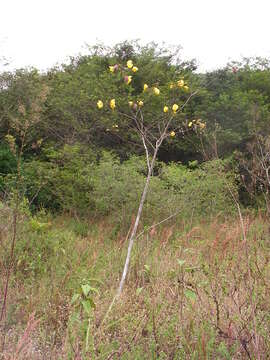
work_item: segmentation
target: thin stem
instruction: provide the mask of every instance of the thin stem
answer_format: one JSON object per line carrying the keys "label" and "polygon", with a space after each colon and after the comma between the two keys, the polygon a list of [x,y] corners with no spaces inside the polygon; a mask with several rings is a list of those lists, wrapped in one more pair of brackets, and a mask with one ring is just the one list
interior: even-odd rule
{"label": "thin stem", "polygon": [[156,147],[148,172],[147,178],[141,198],[136,218],[131,235],[130,236],[127,254],[125,263],[122,275],[117,293],[116,297],[118,298],[121,295],[125,281],[127,274],[128,269],[131,256],[131,253],[135,239],[136,234],[141,216],[143,207],[145,201],[149,186],[151,177],[155,162],[157,153],[158,151],[158,147]]}

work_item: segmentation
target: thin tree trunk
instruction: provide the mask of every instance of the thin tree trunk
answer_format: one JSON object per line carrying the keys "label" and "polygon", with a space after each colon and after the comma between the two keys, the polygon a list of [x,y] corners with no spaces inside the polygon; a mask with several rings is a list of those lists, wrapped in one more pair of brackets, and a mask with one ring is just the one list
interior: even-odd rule
{"label": "thin tree trunk", "polygon": [[131,256],[131,252],[133,247],[136,236],[137,231],[141,216],[143,208],[144,203],[146,198],[149,187],[151,177],[155,162],[158,149],[155,149],[155,150],[151,163],[150,167],[148,169],[148,173],[143,192],[141,198],[135,222],[129,239],[129,243],[128,248],[125,264],[122,275],[118,290],[116,296],[117,298],[121,295],[123,287],[127,274],[130,260]]}

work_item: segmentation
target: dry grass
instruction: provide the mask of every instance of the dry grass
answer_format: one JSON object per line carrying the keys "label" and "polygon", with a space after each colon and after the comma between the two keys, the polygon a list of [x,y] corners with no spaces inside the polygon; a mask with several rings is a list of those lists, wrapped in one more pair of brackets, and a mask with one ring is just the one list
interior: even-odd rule
{"label": "dry grass", "polygon": [[[122,297],[114,306],[106,319],[102,322],[119,281],[125,254],[125,246],[122,239],[111,240],[109,224],[90,224],[88,236],[75,236],[66,218],[56,219],[53,229],[37,237],[40,241],[51,237],[55,239],[60,238],[51,256],[45,259],[42,265],[47,268],[46,272],[31,275],[29,281],[24,282],[14,278],[12,293],[14,297],[9,300],[9,307],[14,303],[16,309],[11,318],[20,319],[18,315],[24,308],[24,315],[16,324],[17,338],[24,339],[26,332],[31,339],[31,326],[27,325],[24,334],[21,330],[27,316],[35,310],[40,323],[34,334],[39,353],[52,359],[114,359],[118,358],[125,359],[254,359],[253,337],[254,333],[251,317],[250,288],[253,296],[261,359],[267,359],[270,352],[270,306],[269,229],[267,221],[262,217],[245,217],[245,223],[248,239],[249,259],[252,281],[249,280],[240,223],[234,220],[223,221],[216,219],[209,223],[205,222],[192,226],[180,223],[157,229],[139,239],[134,250],[126,286]],[[91,331],[90,348],[85,352],[85,322],[87,318],[82,311],[79,323],[72,323],[72,314],[76,310],[70,304],[71,296],[77,292],[81,283],[90,282],[92,277],[98,279],[102,283],[91,283],[99,289],[99,295],[93,295],[96,308],[90,317]],[[7,340],[5,347],[11,349],[15,355],[21,340]],[[29,359],[40,359],[39,355],[32,354]],[[31,348],[30,341],[24,348]],[[8,321],[4,331],[8,332]],[[23,289],[23,296],[19,289]]]}

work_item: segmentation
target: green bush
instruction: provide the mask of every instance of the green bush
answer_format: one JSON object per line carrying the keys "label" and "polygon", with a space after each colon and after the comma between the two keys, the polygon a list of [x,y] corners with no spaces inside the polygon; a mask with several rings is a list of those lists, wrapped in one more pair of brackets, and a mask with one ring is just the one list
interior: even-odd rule
{"label": "green bush", "polygon": [[9,148],[6,144],[0,144],[0,192],[4,192],[6,189],[6,183],[5,179],[6,175],[11,174],[9,173],[14,173],[15,170],[17,165],[15,157],[12,153]]}
{"label": "green bush", "polygon": [[82,148],[80,145],[65,145],[61,150],[55,150],[51,148],[45,150],[45,157],[46,161],[34,160],[24,164],[24,172],[26,191],[30,201],[37,207],[44,207],[53,210],[59,210],[73,214],[82,215],[88,212],[92,206],[91,199],[91,194],[92,190],[91,181],[93,163],[95,156],[91,150]]}
{"label": "green bush", "polygon": [[93,194],[96,212],[102,215],[117,214],[126,216],[129,213],[133,213],[137,207],[145,178],[143,174],[145,166],[142,158],[134,157],[121,164],[119,158],[108,152],[104,152],[93,174],[92,182],[93,186]]}
{"label": "green bush", "polygon": [[[131,217],[136,214],[147,173],[145,157],[134,156],[121,163],[119,158],[111,152],[104,151],[99,158],[90,150],[77,145],[65,146],[59,150],[47,150],[46,161],[34,160],[24,164],[24,180],[29,201],[40,207],[63,211],[75,215],[88,217],[93,216],[99,217],[110,216],[116,226],[123,229],[130,224]],[[158,162],[154,175],[151,180],[148,194],[143,211],[143,221],[146,226],[167,217],[176,212],[183,218],[194,216],[205,216],[231,212],[234,206],[229,189],[236,195],[237,191],[235,180],[235,175],[225,167],[225,163],[219,160],[205,163],[193,169],[174,163],[167,165]]]}
{"label": "green bush", "polygon": [[173,191],[174,202],[177,203],[183,217],[187,217],[192,215],[200,216],[213,215],[219,213],[230,213],[234,208],[234,202],[229,190],[230,189],[235,196],[237,193],[237,189],[235,181],[235,177],[233,173],[225,169],[225,164],[220,160],[205,162],[198,168],[194,170],[191,170],[180,164],[171,164],[165,167],[163,171],[162,178],[169,190]]}

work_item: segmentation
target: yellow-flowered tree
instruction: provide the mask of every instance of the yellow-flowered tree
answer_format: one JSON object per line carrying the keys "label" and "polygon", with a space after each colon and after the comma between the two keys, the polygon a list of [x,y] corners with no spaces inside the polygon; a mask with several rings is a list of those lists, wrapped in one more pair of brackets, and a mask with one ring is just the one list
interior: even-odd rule
{"label": "yellow-flowered tree", "polygon": [[[108,96],[97,99],[96,105],[103,115],[103,117],[108,114],[107,126],[106,131],[114,133],[118,136],[123,136],[126,140],[141,144],[145,151],[147,167],[147,175],[134,224],[130,233],[126,259],[116,298],[121,295],[127,274],[133,246],[135,240],[143,208],[149,188],[150,180],[152,175],[159,150],[164,141],[174,141],[175,138],[181,136],[191,131],[198,130],[202,131],[206,125],[200,120],[195,120],[187,119],[184,110],[197,91],[191,88],[184,77],[173,78],[172,81],[164,83],[154,78],[152,82],[143,83],[141,78],[141,87],[138,92],[138,81],[140,74],[140,67],[130,59],[123,64],[115,63],[110,64],[108,68],[108,74],[110,74],[112,85],[111,89],[117,89],[116,94],[108,94]],[[132,86],[136,83],[136,88]]]}

